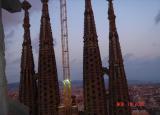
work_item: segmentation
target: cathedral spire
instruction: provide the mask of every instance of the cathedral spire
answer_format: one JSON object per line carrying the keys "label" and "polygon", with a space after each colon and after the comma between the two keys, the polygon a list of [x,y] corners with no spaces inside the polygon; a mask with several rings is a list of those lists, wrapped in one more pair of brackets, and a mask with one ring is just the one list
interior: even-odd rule
{"label": "cathedral spire", "polygon": [[106,98],[105,88],[103,74],[102,65],[99,48],[98,44],[97,35],[95,24],[94,17],[91,4],[91,0],[85,0],[85,4],[84,23],[84,38],[83,57],[83,81],[84,97],[84,101],[85,115],[107,115],[107,111]]}
{"label": "cathedral spire", "polygon": [[42,4],[43,4],[42,9],[42,17],[47,18],[49,18],[48,3],[49,0],[41,0]]}
{"label": "cathedral spire", "polygon": [[[128,104],[130,103],[127,80],[126,79],[125,69],[124,68],[122,55],[119,41],[119,37],[116,28],[115,19],[116,17],[114,13],[113,5],[112,0],[108,0],[109,4],[108,14],[109,24],[109,115],[131,115],[131,110]],[[123,106],[119,106],[120,103]]]}
{"label": "cathedral spire", "polygon": [[38,74],[38,115],[57,115],[58,113],[58,106],[60,102],[59,88],[58,81],[57,71],[55,55],[53,45],[53,38],[51,28],[49,13],[48,8],[48,0],[41,0],[42,4],[42,14],[41,18],[40,35],[39,53],[39,57]]}
{"label": "cathedral spire", "polygon": [[112,1],[114,0],[108,0],[109,3],[108,16],[110,29],[108,30],[112,31],[116,31],[116,25],[115,21],[116,17],[114,11],[113,5]]}
{"label": "cathedral spire", "polygon": [[30,113],[30,115],[36,115],[37,111],[36,105],[37,103],[36,99],[37,93],[36,79],[34,77],[35,73],[34,68],[34,61],[32,51],[31,41],[30,34],[30,28],[29,17],[29,13],[28,11],[31,7],[30,3],[26,1],[24,1],[22,5],[23,5],[23,9],[25,14],[23,28],[24,26],[24,37],[22,53],[21,60],[21,64],[20,83],[19,98],[20,102],[29,107]]}
{"label": "cathedral spire", "polygon": [[94,41],[95,39],[97,42],[97,34],[96,30],[94,17],[91,3],[91,0],[85,0],[85,13],[84,14],[85,18],[84,21],[85,19],[84,23],[85,27],[84,28],[84,37],[85,35],[84,40],[86,40],[85,37],[89,35],[93,37],[88,38],[87,41],[90,40]]}
{"label": "cathedral spire", "polygon": [[85,10],[92,11],[92,9],[91,0],[85,0]]}
{"label": "cathedral spire", "polygon": [[29,12],[28,11],[31,7],[30,3],[26,1],[24,1],[22,5],[24,6],[22,7],[24,11],[24,25],[23,23],[24,31],[24,43],[29,43],[27,44],[31,45],[30,33],[30,29],[29,16]]}

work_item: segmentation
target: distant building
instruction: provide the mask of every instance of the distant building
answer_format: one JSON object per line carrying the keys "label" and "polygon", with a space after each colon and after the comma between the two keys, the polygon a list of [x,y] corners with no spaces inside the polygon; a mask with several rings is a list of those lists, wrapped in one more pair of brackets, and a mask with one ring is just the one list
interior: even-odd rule
{"label": "distant building", "polygon": [[[70,112],[68,112],[72,114],[71,115],[79,115],[78,107],[76,106],[72,106]],[[65,106],[59,106],[58,110],[59,108],[59,114],[57,115],[68,115],[70,114],[67,114],[65,108],[66,110]]]}
{"label": "distant building", "polygon": [[133,110],[132,113],[132,115],[151,115],[145,110]]}

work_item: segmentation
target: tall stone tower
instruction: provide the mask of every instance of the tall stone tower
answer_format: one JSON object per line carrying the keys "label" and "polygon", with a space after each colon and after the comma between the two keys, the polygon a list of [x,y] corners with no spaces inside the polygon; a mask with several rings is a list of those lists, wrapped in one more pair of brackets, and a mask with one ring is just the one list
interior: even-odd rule
{"label": "tall stone tower", "polygon": [[40,46],[39,53],[39,58],[38,77],[38,109],[39,115],[57,115],[58,113],[58,106],[60,102],[59,87],[58,83],[57,70],[55,56],[53,45],[53,40],[50,22],[50,20],[48,8],[48,0],[41,0],[42,4],[43,4],[42,9],[41,23],[40,32],[40,41],[39,48]]}
{"label": "tall stone tower", "polygon": [[84,98],[84,106],[86,115],[107,115],[107,110],[106,101],[105,96],[106,98],[105,92],[105,88],[103,75],[102,66],[99,48],[98,44],[97,35],[94,18],[91,2],[91,0],[85,0],[85,4],[84,23],[84,38],[83,57],[83,80]]}
{"label": "tall stone tower", "polygon": [[126,76],[123,63],[122,55],[119,41],[119,37],[117,31],[115,21],[116,15],[115,17],[113,6],[112,0],[108,0],[109,4],[108,14],[109,24],[109,115],[131,115],[131,110],[128,104],[130,100],[129,99],[128,87],[127,83]]}
{"label": "tall stone tower", "polygon": [[23,5],[24,12],[25,14],[23,28],[24,26],[24,37],[22,53],[21,60],[21,71],[20,75],[19,98],[20,102],[29,107],[30,113],[30,115],[36,115],[37,113],[37,103],[36,99],[37,93],[36,78],[34,77],[35,73],[34,68],[34,61],[32,51],[31,41],[30,34],[30,27],[29,18],[29,14],[28,10],[30,9],[31,5],[26,1],[24,1],[22,5]]}

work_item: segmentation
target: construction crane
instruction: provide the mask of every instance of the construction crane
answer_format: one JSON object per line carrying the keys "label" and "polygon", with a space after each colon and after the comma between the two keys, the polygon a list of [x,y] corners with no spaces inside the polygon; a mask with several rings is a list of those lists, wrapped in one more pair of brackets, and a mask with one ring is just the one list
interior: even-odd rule
{"label": "construction crane", "polygon": [[64,87],[63,91],[64,95],[63,102],[65,109],[66,107],[66,111],[67,113],[69,112],[71,107],[72,107],[71,91],[71,87],[70,72],[69,57],[68,39],[68,34],[67,19],[67,9],[66,0],[60,0],[60,9],[61,25],[61,36],[62,52],[62,57],[63,73],[63,83]]}

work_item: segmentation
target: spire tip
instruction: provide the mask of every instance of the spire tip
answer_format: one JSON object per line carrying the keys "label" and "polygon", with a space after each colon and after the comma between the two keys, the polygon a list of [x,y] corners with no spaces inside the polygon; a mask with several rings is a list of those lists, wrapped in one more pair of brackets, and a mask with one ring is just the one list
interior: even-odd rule
{"label": "spire tip", "polygon": [[25,10],[27,10],[31,8],[32,7],[30,3],[28,1],[24,0],[22,4],[22,8]]}
{"label": "spire tip", "polygon": [[41,0],[42,3],[46,3],[50,0]]}

